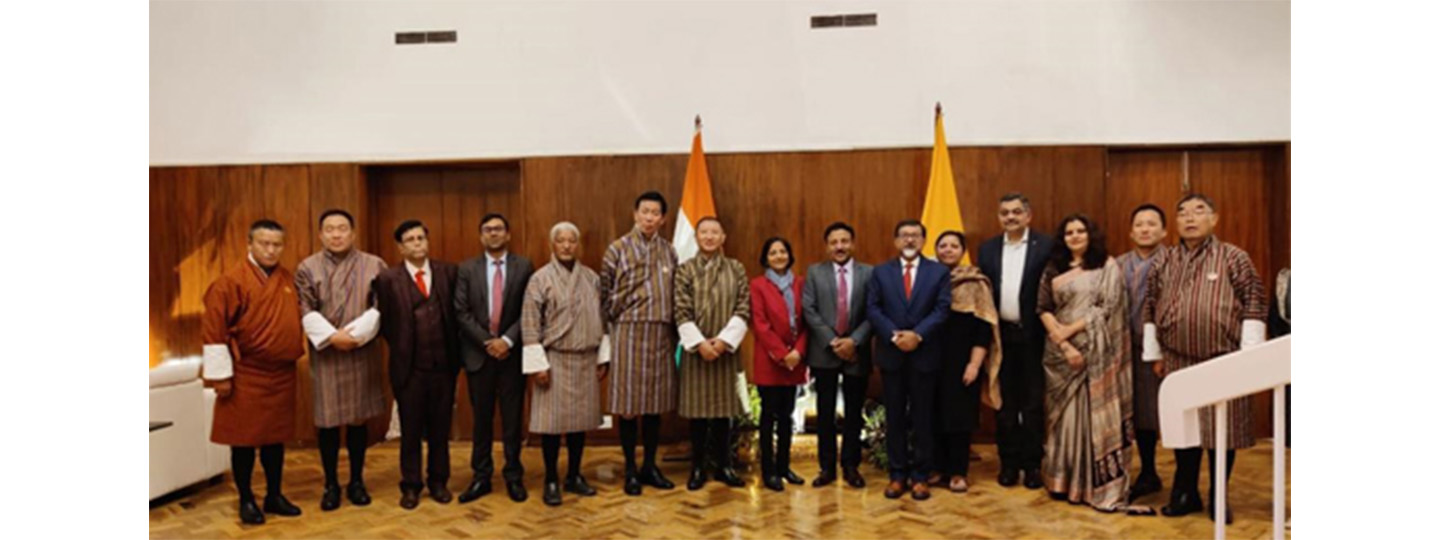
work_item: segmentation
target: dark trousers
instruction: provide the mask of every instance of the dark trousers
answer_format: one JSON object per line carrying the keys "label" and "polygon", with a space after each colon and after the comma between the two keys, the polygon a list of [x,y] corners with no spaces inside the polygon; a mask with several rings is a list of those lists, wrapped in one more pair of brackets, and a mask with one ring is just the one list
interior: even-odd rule
{"label": "dark trousers", "polygon": [[[1199,497],[1199,468],[1202,455],[1202,449],[1198,447],[1175,449],[1176,469],[1172,489],[1174,494],[1182,494],[1189,493]],[[1211,493],[1213,498],[1213,482],[1215,478],[1215,462],[1217,455],[1213,449],[1203,452],[1208,455],[1209,473],[1212,484]],[[1226,450],[1227,470],[1226,480],[1228,484],[1229,476],[1233,473],[1236,454],[1234,449]]]}
{"label": "dark trousers", "polygon": [[[456,381],[456,373],[449,371],[424,371],[416,370],[410,376],[404,388],[395,390],[401,425],[400,466],[402,475],[401,488],[418,490],[427,485],[444,486],[450,477],[450,464],[448,442],[450,436]],[[427,470],[423,480],[420,470],[422,439],[428,448]]]}
{"label": "dark trousers", "polygon": [[[837,391],[840,387],[841,369],[813,369],[817,395],[818,455],[821,470],[834,473],[836,464],[836,428]],[[843,388],[845,404],[843,434],[840,459],[841,467],[858,468],[861,462],[861,443],[860,436],[863,425],[863,409],[869,377],[844,375]]]}
{"label": "dark trousers", "polygon": [[997,413],[997,444],[1002,468],[1031,470],[1040,468],[1044,452],[1045,414],[1044,410],[1045,376],[1043,365],[1043,336],[1037,339],[1028,339],[1022,331],[1008,323],[1002,323],[1003,361],[1000,372],[1001,392],[1004,397],[1001,408]]}
{"label": "dark trousers", "polygon": [[[253,502],[254,498],[251,486],[251,479],[253,472],[256,454],[256,447],[231,446],[232,474],[241,502]],[[266,479],[267,497],[282,495],[281,484],[284,460],[284,444],[272,444],[259,447],[260,457]]]}
{"label": "dark trousers", "polygon": [[899,370],[882,372],[886,413],[886,446],[890,464],[889,468],[891,481],[909,478],[918,481],[925,481],[931,471],[934,453],[934,414],[937,385],[937,373],[925,373],[915,370],[907,361]]}
{"label": "dark trousers", "polygon": [[512,350],[509,358],[501,360],[488,358],[480,370],[467,373],[469,395],[474,416],[471,464],[476,479],[489,479],[494,473],[493,450],[494,418],[497,401],[499,406],[503,431],[503,440],[505,464],[502,473],[506,482],[517,482],[522,480],[524,471],[521,461],[521,424],[525,393],[525,378],[522,372],[518,350]]}
{"label": "dark trousers", "polygon": [[936,471],[946,475],[955,476],[968,476],[970,450],[972,437],[972,431],[960,431],[947,433],[936,433],[936,462],[934,467]]}
{"label": "dark trousers", "polygon": [[761,413],[759,429],[760,439],[759,443],[762,474],[765,476],[782,475],[789,471],[790,452],[794,429],[793,414],[796,401],[796,386],[759,386],[758,391],[761,401]]}

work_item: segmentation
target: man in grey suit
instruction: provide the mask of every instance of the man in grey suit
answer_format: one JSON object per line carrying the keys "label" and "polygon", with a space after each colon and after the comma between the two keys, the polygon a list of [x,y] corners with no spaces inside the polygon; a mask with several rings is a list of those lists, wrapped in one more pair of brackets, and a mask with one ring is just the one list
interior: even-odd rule
{"label": "man in grey suit", "polygon": [[524,471],[521,461],[521,424],[525,393],[525,381],[518,351],[514,350],[521,342],[520,323],[524,291],[533,271],[532,263],[523,256],[508,253],[508,244],[511,238],[508,221],[503,215],[492,213],[481,218],[480,232],[484,253],[463,263],[459,268],[455,288],[454,306],[461,332],[462,354],[474,419],[471,462],[474,478],[469,486],[457,499],[463,504],[490,492],[494,467],[492,455],[495,407],[498,399],[502,422],[505,462],[503,473],[510,498],[516,502],[523,502],[528,496],[522,481]]}
{"label": "man in grey suit", "polygon": [[802,295],[803,312],[810,334],[806,354],[818,395],[818,415],[820,475],[811,484],[817,488],[836,481],[836,401],[842,373],[845,408],[841,462],[846,482],[854,488],[864,487],[865,481],[860,473],[862,412],[872,366],[870,355],[871,326],[866,315],[866,285],[870,280],[873,267],[853,260],[854,229],[844,222],[836,222],[826,228],[824,235],[830,260],[808,267]]}

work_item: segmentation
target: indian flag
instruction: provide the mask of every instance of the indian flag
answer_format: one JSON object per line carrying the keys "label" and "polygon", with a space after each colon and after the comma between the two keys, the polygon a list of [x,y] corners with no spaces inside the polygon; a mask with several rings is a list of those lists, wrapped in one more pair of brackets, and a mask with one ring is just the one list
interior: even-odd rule
{"label": "indian flag", "polygon": [[672,243],[677,252],[678,260],[682,263],[696,256],[699,250],[696,235],[697,221],[705,217],[717,215],[712,196],[712,190],[704,155],[700,125],[700,119],[697,115],[695,129],[676,226]]}
{"label": "indian flag", "polygon": [[[936,103],[935,139],[932,155],[932,162],[927,193],[921,220],[929,234],[922,252],[925,257],[935,259],[935,246],[938,235],[947,230],[955,230],[961,233],[965,232],[954,183],[954,178],[944,131],[943,120],[940,104]],[[970,265],[969,249],[960,262],[964,265]]]}

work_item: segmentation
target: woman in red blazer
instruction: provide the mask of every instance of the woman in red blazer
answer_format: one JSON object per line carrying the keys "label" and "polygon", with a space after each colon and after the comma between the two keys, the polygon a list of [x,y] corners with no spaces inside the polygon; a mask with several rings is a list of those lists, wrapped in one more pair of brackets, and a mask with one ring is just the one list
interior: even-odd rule
{"label": "woman in red blazer", "polygon": [[[806,383],[808,375],[803,356],[806,346],[806,332],[801,303],[802,280],[791,272],[794,260],[790,243],[783,238],[773,237],[762,243],[760,261],[766,272],[750,282],[752,321],[756,340],[752,381],[758,388],[761,399],[760,442],[763,485],[773,491],[784,491],[784,482],[799,485],[805,481],[789,469],[790,446],[793,435],[793,414],[798,386]],[[774,431],[780,441],[775,449]]]}

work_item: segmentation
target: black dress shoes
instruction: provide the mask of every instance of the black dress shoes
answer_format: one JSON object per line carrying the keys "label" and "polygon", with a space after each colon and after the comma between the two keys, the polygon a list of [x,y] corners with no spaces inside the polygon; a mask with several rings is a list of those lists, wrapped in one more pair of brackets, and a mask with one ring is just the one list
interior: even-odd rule
{"label": "black dress shoes", "polygon": [[542,500],[547,506],[558,506],[562,504],[562,499],[559,481],[544,481]]}
{"label": "black dress shoes", "polygon": [[806,481],[791,470],[787,469],[781,477],[786,482],[793,485],[803,485]]}
{"label": "black dress shoes", "polygon": [[741,479],[733,469],[729,467],[724,467],[715,472],[715,479],[731,487],[744,487],[747,483],[742,479]]}
{"label": "black dress shoes", "polygon": [[1198,493],[1172,493],[1169,504],[1161,508],[1161,514],[1167,517],[1177,517],[1204,510],[1204,506],[1201,502]]}
{"label": "black dress shoes", "polygon": [[643,489],[643,485],[637,474],[633,473],[626,474],[623,490],[628,496],[638,496],[642,494]]}
{"label": "black dress shoes", "polygon": [[812,487],[822,487],[830,484],[836,481],[837,478],[833,470],[822,470],[818,476],[812,481]]}
{"label": "black dress shoes", "polygon": [[239,506],[239,515],[242,523],[253,525],[265,524],[265,517],[261,510],[253,500],[242,500]]}
{"label": "black dress shoes", "polygon": [[1163,487],[1162,481],[1158,476],[1153,474],[1147,475],[1142,474],[1130,488],[1129,498],[1132,502],[1140,497],[1159,492]]}
{"label": "black dress shoes", "polygon": [[461,503],[468,503],[484,495],[489,494],[492,490],[492,485],[490,479],[477,479],[473,480],[466,490],[459,495],[458,500]]}
{"label": "black dress shoes", "polygon": [[431,484],[428,489],[431,497],[435,501],[442,504],[449,503],[452,499],[452,494],[444,484]]}
{"label": "black dress shoes", "polygon": [[785,488],[785,485],[780,476],[769,475],[771,476],[764,476],[762,482],[764,487],[773,491],[779,492],[783,492]]}
{"label": "black dress shoes", "polygon": [[863,488],[867,485],[863,476],[859,471],[857,467],[848,467],[843,470],[844,478],[848,485],[854,488]]}
{"label": "black dress shoes", "polygon": [[1002,468],[997,478],[997,483],[1004,487],[1012,487],[1018,484],[1019,480],[1019,473],[1018,469],[1003,467]]}
{"label": "black dress shoes", "polygon": [[301,509],[289,501],[282,494],[266,495],[263,508],[264,513],[290,517],[300,516],[302,513]]}
{"label": "black dress shoes", "polygon": [[1040,469],[1036,468],[1025,471],[1024,487],[1028,489],[1039,489],[1043,487],[1043,482]]}
{"label": "black dress shoes", "polygon": [[371,504],[371,498],[367,491],[363,482],[352,482],[347,485],[347,497],[351,503],[357,506],[365,506]]}
{"label": "black dress shoes", "polygon": [[583,476],[573,476],[567,477],[564,484],[564,491],[575,494],[588,497],[597,495],[596,490],[589,485]]}
{"label": "black dress shoes", "polygon": [[673,489],[676,485],[663,475],[658,467],[653,466],[642,469],[639,473],[638,476],[642,483],[659,489],[666,490]]}
{"label": "black dress shoes", "polygon": [[691,491],[696,491],[702,489],[708,480],[708,476],[702,467],[693,468],[687,484],[687,489]]}
{"label": "black dress shoes", "polygon": [[411,510],[417,507],[419,502],[420,496],[419,490],[415,489],[406,488],[402,490],[402,496],[400,502],[401,507],[407,510]]}
{"label": "black dress shoes", "polygon": [[341,500],[341,487],[337,484],[325,486],[321,502],[321,507],[322,511],[331,511],[336,509],[340,506]]}
{"label": "black dress shoes", "polygon": [[507,492],[512,501],[519,503],[520,502],[524,502],[528,497],[528,493],[522,482],[518,481],[507,481]]}

